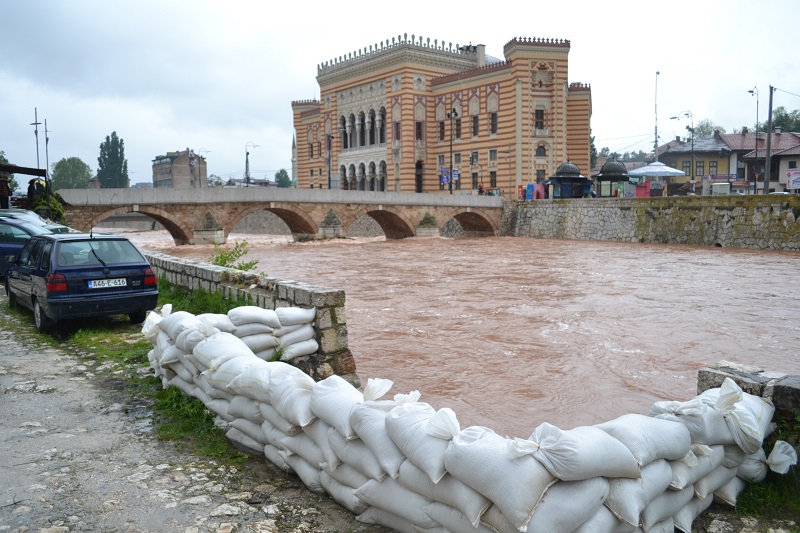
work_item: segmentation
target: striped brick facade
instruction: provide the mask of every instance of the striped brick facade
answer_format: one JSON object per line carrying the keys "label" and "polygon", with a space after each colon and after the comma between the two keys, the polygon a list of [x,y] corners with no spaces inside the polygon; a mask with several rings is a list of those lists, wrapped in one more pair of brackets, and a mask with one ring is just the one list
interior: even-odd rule
{"label": "striped brick facade", "polygon": [[570,160],[586,175],[589,169],[591,98],[589,85],[568,82],[569,40],[514,38],[504,46],[504,61],[485,57],[484,45],[455,46],[419,37],[397,37],[318,66],[319,100],[293,102],[298,187],[328,188],[343,189],[408,192],[448,192],[449,184],[441,185],[442,166],[449,170],[452,144],[453,168],[459,171],[461,183],[453,183],[454,193],[473,192],[479,183],[500,188],[507,197],[516,198],[516,188],[553,175],[560,164]]}

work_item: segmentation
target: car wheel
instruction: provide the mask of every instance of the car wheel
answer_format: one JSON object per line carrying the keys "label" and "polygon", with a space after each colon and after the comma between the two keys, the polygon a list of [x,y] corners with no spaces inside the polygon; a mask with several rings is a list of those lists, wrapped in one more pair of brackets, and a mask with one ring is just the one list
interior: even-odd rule
{"label": "car wheel", "polygon": [[33,310],[35,326],[38,332],[45,332],[50,327],[51,322],[46,316],[38,301],[39,300],[35,300],[33,306]]}
{"label": "car wheel", "polygon": [[135,311],[137,312],[130,313],[129,316],[130,322],[133,324],[138,324],[143,322],[146,318],[146,311]]}

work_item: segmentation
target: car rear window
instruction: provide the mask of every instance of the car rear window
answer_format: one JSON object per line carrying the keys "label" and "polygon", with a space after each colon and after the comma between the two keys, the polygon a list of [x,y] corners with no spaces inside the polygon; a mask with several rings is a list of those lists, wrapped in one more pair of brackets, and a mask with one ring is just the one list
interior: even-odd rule
{"label": "car rear window", "polygon": [[62,242],[59,246],[57,261],[58,266],[85,265],[109,265],[142,262],[146,261],[132,243],[123,239],[101,239]]}

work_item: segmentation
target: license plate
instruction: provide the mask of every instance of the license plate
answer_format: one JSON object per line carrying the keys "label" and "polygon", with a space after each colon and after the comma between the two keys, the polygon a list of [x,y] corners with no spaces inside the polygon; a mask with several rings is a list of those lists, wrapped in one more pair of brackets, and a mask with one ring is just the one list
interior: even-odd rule
{"label": "license plate", "polygon": [[127,286],[127,278],[115,278],[112,279],[89,280],[88,284],[89,288],[99,288],[118,287],[122,287]]}

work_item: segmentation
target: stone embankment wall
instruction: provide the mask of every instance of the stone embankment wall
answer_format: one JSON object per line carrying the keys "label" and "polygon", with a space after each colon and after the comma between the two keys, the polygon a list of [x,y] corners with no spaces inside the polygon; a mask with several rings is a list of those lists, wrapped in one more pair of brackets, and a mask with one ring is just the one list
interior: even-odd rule
{"label": "stone embankment wall", "polygon": [[800,195],[757,195],[748,196],[580,199],[560,200],[542,200],[520,203],[507,207],[504,216],[502,233],[507,235],[539,238],[697,245],[757,249],[786,250],[800,251]]}
{"label": "stone embankment wall", "polygon": [[144,252],[159,277],[163,277],[172,284],[190,291],[201,289],[211,293],[217,292],[226,298],[242,298],[251,304],[268,309],[287,307],[317,308],[314,327],[319,348],[317,353],[295,359],[291,363],[300,368],[316,380],[320,380],[335,374],[341,376],[356,387],[360,386],[354,359],[348,345],[344,291],[295,281],[283,280],[153,252]]}

